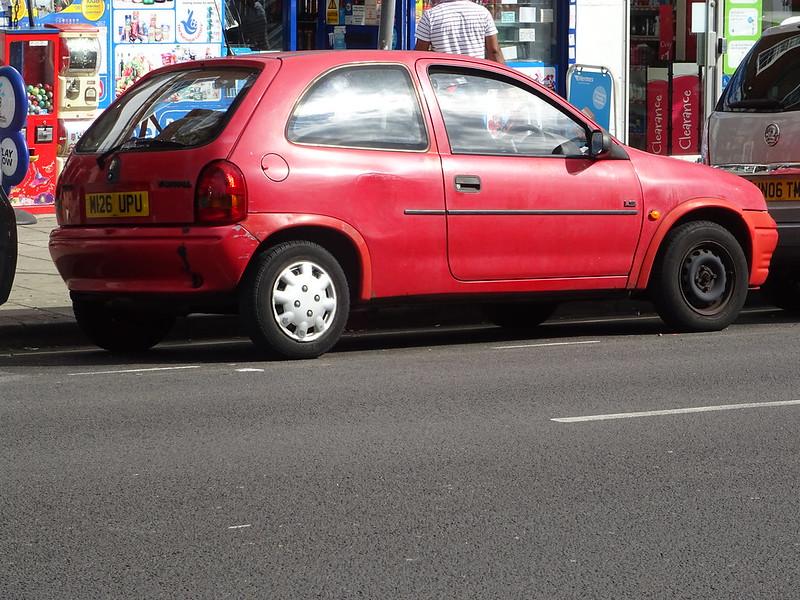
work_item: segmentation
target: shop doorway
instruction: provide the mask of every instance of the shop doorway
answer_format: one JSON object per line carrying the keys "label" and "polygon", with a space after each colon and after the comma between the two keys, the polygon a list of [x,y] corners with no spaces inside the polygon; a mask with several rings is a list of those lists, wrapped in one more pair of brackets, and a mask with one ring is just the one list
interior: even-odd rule
{"label": "shop doorway", "polygon": [[629,18],[629,53],[628,142],[631,146],[657,154],[692,157],[700,154],[700,135],[705,116],[709,113],[718,94],[720,76],[718,66],[721,47],[718,48],[718,3],[699,0],[631,0]]}

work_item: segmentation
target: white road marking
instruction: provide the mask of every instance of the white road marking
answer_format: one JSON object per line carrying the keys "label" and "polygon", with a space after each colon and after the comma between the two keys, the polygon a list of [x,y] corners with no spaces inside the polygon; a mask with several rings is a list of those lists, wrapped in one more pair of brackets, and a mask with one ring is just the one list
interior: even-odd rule
{"label": "white road marking", "polygon": [[607,414],[572,417],[553,418],[550,420],[561,423],[569,423],[647,417],[707,412],[734,410],[756,408],[765,408],[800,405],[800,400],[790,400],[788,401],[782,401],[705,406],[676,409],[657,410],[636,412]]}
{"label": "white road marking", "polygon": [[241,525],[229,526],[228,529],[238,529],[251,527],[251,524],[245,524]]}
{"label": "white road marking", "polygon": [[168,371],[174,370],[195,369],[200,368],[199,365],[190,365],[186,366],[162,367],[137,369],[115,370],[71,373],[70,376],[84,376],[97,375],[116,374],[139,373],[145,372]]}
{"label": "white road marking", "polygon": [[236,369],[237,372],[264,372],[265,370],[266,369],[256,368],[239,368],[241,369]]}
{"label": "white road marking", "polygon": [[490,348],[500,350],[511,349],[530,348],[541,347],[562,346],[579,345],[600,343],[600,340],[590,340],[586,341],[561,342],[545,343],[541,343],[517,345],[501,346],[493,346]]}

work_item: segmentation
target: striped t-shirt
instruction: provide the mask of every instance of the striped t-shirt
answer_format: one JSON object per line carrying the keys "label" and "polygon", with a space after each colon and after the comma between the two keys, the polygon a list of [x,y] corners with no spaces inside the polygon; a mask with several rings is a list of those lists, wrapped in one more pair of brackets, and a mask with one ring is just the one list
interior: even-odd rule
{"label": "striped t-shirt", "polygon": [[430,42],[432,51],[467,55],[485,59],[485,38],[498,33],[492,15],[485,7],[468,0],[443,0],[439,4],[424,12],[416,27],[416,39],[426,42]]}

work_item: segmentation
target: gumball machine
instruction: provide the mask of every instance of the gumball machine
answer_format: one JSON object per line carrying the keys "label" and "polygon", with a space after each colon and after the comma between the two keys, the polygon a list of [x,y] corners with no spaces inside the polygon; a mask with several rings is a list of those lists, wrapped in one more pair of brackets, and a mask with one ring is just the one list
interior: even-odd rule
{"label": "gumball machine", "polygon": [[[58,116],[57,129],[57,174],[61,172],[72,148],[96,117],[98,113],[98,101],[101,94],[101,82],[98,75],[101,61],[100,31],[97,27],[83,24],[70,24],[54,23],[45,26],[59,31],[59,43],[56,63],[57,71],[58,93],[53,95]],[[50,98],[50,90],[46,90],[45,94],[48,102]]]}
{"label": "gumball machine", "polygon": [[[53,29],[15,28],[11,29],[0,29],[0,63],[14,67],[22,75],[28,100],[28,116],[23,132],[30,154],[30,165],[22,182],[12,189],[10,196],[12,204],[32,213],[53,212],[57,170],[56,158],[57,146],[57,121],[58,75],[56,67],[56,59],[59,49],[58,31]],[[0,98],[0,102],[7,102],[6,98]]]}

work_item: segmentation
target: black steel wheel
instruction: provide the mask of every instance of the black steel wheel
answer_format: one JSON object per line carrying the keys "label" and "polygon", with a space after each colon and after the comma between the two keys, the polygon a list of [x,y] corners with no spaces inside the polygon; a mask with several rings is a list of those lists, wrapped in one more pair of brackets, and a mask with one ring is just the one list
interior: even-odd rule
{"label": "black steel wheel", "polygon": [[82,300],[73,300],[73,310],[77,323],[82,331],[92,343],[113,353],[133,353],[146,351],[164,339],[174,325],[176,319],[175,315],[133,310],[111,306],[103,302]]}
{"label": "black steel wheel", "polygon": [[723,329],[735,320],[746,300],[749,275],[748,265],[743,250],[736,239],[728,230],[716,223],[705,221],[698,221],[684,224],[674,229],[665,238],[659,258],[651,278],[650,295],[662,319],[672,328],[683,331],[714,331]]}

